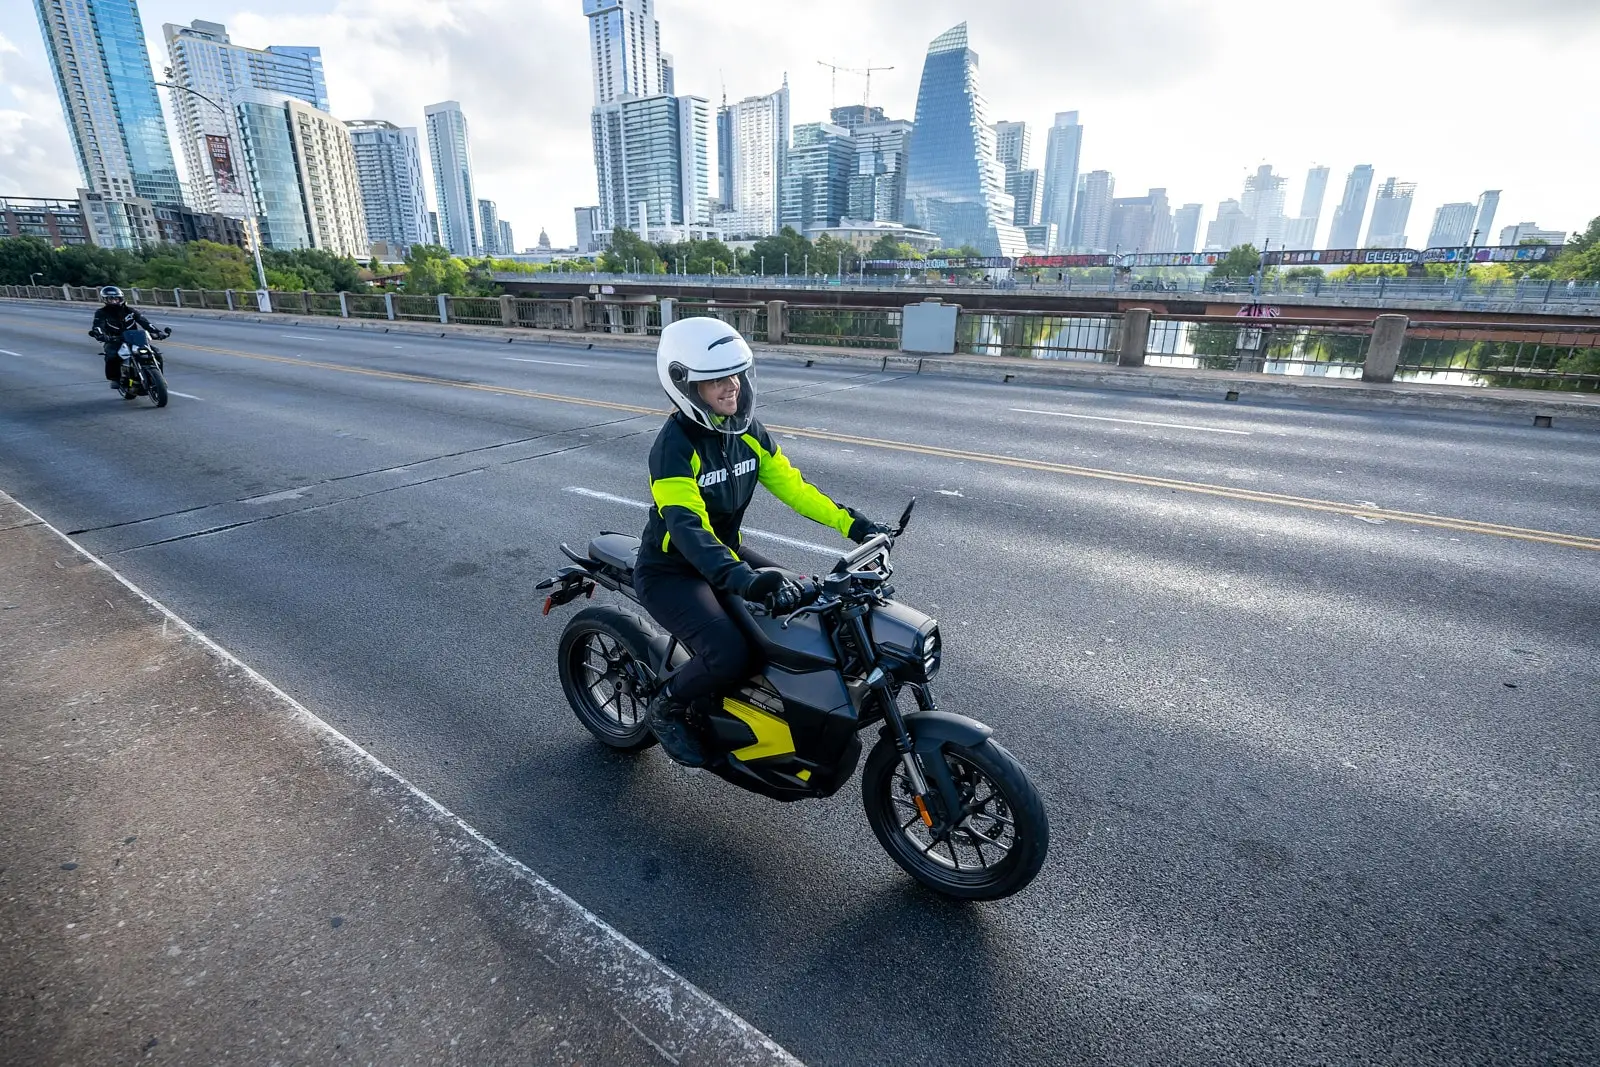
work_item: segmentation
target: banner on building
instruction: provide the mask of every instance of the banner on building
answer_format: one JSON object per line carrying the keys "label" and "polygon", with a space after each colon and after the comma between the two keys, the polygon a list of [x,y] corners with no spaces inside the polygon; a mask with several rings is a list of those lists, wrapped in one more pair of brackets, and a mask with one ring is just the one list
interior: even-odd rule
{"label": "banner on building", "polygon": [[1300,265],[1333,266],[1371,264],[1390,264],[1409,265],[1419,261],[1421,254],[1412,249],[1368,248],[1364,249],[1296,250],[1267,251],[1263,258],[1264,265]]}
{"label": "banner on building", "polygon": [[1105,254],[1061,254],[1057,255],[1030,255],[1018,257],[1017,266],[1025,268],[1040,268],[1051,269],[1104,267],[1114,265],[1116,257]]}
{"label": "banner on building", "polygon": [[231,148],[228,137],[208,134],[205,138],[207,145],[207,150],[215,182],[221,192],[229,194],[240,194],[240,188],[231,153]]}

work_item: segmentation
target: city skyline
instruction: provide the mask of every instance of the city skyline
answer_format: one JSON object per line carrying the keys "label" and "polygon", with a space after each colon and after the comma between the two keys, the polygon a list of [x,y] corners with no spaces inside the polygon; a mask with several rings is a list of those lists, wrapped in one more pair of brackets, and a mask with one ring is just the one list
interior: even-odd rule
{"label": "city skyline", "polygon": [[[1296,44],[1329,59],[1350,42],[1340,19],[1389,27],[1391,41],[1413,48],[1442,37],[1466,46],[1509,48],[1518,40],[1547,58],[1579,54],[1600,35],[1573,7],[1537,3],[1505,22],[1487,8],[1423,4],[1403,15],[1368,3],[1343,6],[1341,19],[1273,16],[1235,41],[1220,23],[1195,5],[1164,5],[1159,19],[1137,3],[1117,12],[1049,11],[1035,16],[1042,25],[1017,33],[1020,5],[1000,5],[969,21],[972,46],[983,58],[983,84],[991,118],[1028,122],[1034,137],[1033,167],[1042,166],[1041,142],[1057,111],[1077,110],[1085,130],[1078,173],[1107,169],[1125,189],[1166,188],[1174,204],[1200,202],[1209,221],[1221,200],[1237,198],[1245,176],[1264,163],[1289,179],[1288,202],[1299,202],[1301,177],[1313,163],[1333,170],[1320,229],[1325,231],[1345,175],[1356,162],[1371,162],[1380,181],[1394,175],[1419,186],[1409,228],[1424,232],[1439,205],[1476,199],[1484,189],[1504,189],[1500,216],[1570,233],[1596,212],[1579,178],[1595,148],[1550,128],[1564,166],[1511,153],[1484,153],[1481,129],[1497,125],[1536,137],[1540,118],[1488,98],[1457,114],[1429,115],[1429,137],[1416,138],[1403,108],[1376,109],[1369,94],[1263,92],[1235,110],[1245,119],[1184,131],[1185,96],[1222,77],[1255,32],[1286,40],[1295,26],[1316,25],[1318,32]],[[420,125],[421,104],[456,98],[475,121],[473,152],[480,185],[496,194],[502,213],[571,244],[572,208],[594,202],[591,146],[584,118],[593,101],[584,15],[571,0],[515,7],[487,0],[445,13],[423,4],[337,3],[331,12],[303,0],[218,11],[150,0],[139,6],[154,66],[164,65],[158,26],[205,17],[226,23],[235,41],[255,49],[288,40],[322,49],[334,115]],[[790,70],[793,123],[827,120],[830,72],[816,67],[817,55],[859,61],[816,33],[836,13],[876,40],[872,61],[897,67],[873,78],[873,102],[893,117],[910,117],[925,43],[963,17],[954,4],[938,3],[860,11],[821,0],[798,34],[770,3],[752,3],[733,10],[668,0],[653,6],[663,25],[660,51],[672,55],[676,92],[719,99],[724,85],[731,100],[770,90],[775,75]],[[32,18],[0,20],[0,192],[67,196],[77,183],[68,140]],[[1052,42],[1068,32],[1095,35],[1096,45],[1059,74],[1042,62]],[[1569,132],[1600,106],[1580,92],[1558,125]],[[1138,80],[1118,76],[1109,68],[1135,52],[1153,60]],[[519,26],[544,45],[534,61],[520,60],[508,41],[526,38]],[[539,87],[538,107],[516,106],[513,85],[530,80]],[[839,76],[839,103],[851,102],[861,80]],[[0,13],[33,14],[27,2],[0,0]]]}

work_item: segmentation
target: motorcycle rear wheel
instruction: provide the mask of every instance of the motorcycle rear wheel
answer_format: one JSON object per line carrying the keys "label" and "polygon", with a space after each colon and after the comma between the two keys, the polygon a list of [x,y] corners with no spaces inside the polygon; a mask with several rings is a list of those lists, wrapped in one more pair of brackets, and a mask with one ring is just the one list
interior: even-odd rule
{"label": "motorcycle rear wheel", "polygon": [[649,642],[653,632],[639,616],[610,606],[591,606],[574,615],[563,631],[558,649],[558,670],[565,696],[580,721],[599,741],[619,751],[639,752],[657,743],[648,723],[648,700],[639,693],[639,680],[649,677]]}
{"label": "motorcycle rear wheel", "polygon": [[881,845],[898,864],[921,883],[948,897],[971,900],[995,900],[1014,894],[1030,883],[1040,870],[1048,850],[1049,828],[1042,801],[1019,761],[991,738],[973,748],[949,743],[940,751],[962,795],[964,812],[960,824],[941,841],[930,833],[915,805],[910,780],[894,743],[881,738],[870,753],[862,779],[863,802],[869,821]]}

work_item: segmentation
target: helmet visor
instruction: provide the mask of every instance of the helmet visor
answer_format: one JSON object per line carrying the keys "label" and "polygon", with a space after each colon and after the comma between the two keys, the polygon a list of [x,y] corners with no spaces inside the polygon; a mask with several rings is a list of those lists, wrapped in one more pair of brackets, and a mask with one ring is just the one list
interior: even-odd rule
{"label": "helmet visor", "polygon": [[723,433],[736,436],[747,432],[752,422],[756,393],[754,366],[750,366],[727,375],[701,377],[696,381],[692,373],[688,379],[675,383],[683,397],[701,414],[704,424]]}

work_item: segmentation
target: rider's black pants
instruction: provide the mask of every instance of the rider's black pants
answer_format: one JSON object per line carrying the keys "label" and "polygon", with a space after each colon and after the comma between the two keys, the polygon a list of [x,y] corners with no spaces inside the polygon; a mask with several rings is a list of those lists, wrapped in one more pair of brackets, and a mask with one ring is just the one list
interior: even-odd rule
{"label": "rider's black pants", "polygon": [[[679,702],[689,703],[735,687],[747,679],[757,667],[747,638],[724,606],[725,595],[715,590],[697,570],[686,564],[671,566],[643,565],[635,571],[635,589],[649,614],[693,653],[693,657],[671,680],[671,693]],[[762,554],[742,544],[739,549],[740,558],[756,569],[780,566]]]}
{"label": "rider's black pants", "polygon": [[121,344],[120,339],[104,342],[103,348],[105,376],[108,381],[115,382],[119,380],[122,360],[119,354]]}

